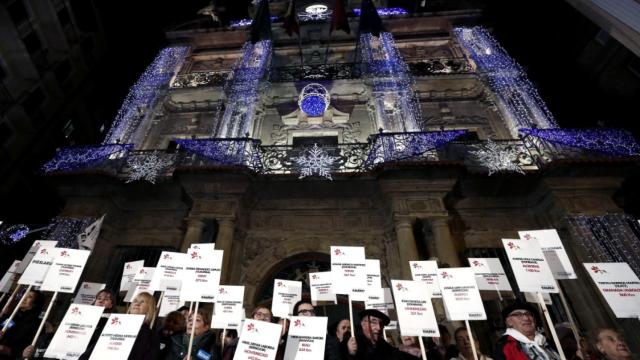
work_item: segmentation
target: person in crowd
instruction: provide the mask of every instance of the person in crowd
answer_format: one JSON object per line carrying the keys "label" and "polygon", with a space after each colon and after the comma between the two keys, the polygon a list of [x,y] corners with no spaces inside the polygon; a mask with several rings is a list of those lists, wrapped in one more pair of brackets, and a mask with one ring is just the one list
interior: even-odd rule
{"label": "person in crowd", "polygon": [[224,338],[222,339],[223,347],[222,356],[222,360],[233,360],[238,343],[239,340],[237,330],[233,329],[225,331],[221,334],[224,334]]}
{"label": "person in crowd", "polygon": [[199,358],[214,359],[220,359],[220,351],[216,344],[216,338],[211,328],[211,315],[209,311],[201,308],[196,314],[189,317],[186,328],[186,332],[172,336],[170,348],[165,360],[183,360],[187,356],[192,329],[193,329],[193,340],[191,350],[191,359]]}
{"label": "person in crowd", "polygon": [[142,326],[135,341],[128,359],[131,360],[147,360],[158,359],[160,350],[160,340],[158,334],[150,329],[150,325],[155,317],[157,308],[155,298],[147,292],[141,292],[133,298],[128,311],[129,314],[136,314],[145,316]]}
{"label": "person in crowd", "polygon": [[496,360],[557,360],[561,358],[558,353],[542,334],[538,332],[536,327],[540,317],[535,307],[528,303],[520,302],[516,302],[503,309],[502,316],[507,327],[507,329],[503,336],[498,340],[494,356]]}
{"label": "person in crowd", "polygon": [[325,347],[325,353],[324,360],[340,360],[340,344],[346,336],[349,337],[351,336],[350,329],[350,321],[347,319],[343,319],[339,321],[332,324],[328,327],[328,333],[326,338]]}
{"label": "person in crowd", "polygon": [[361,360],[414,360],[418,358],[407,353],[403,352],[392,346],[383,339],[384,326],[388,325],[390,321],[389,317],[380,311],[373,309],[364,309],[359,315],[361,320],[360,323],[362,331],[354,337],[350,337],[341,343],[341,355],[343,360],[349,360],[354,359]]}
{"label": "person in crowd", "polygon": [[264,306],[258,306],[252,311],[251,318],[251,319],[256,320],[268,322],[272,322],[273,317],[270,309]]}
{"label": "person in crowd", "polygon": [[602,355],[602,358],[609,360],[628,360],[632,359],[632,354],[621,332],[611,328],[598,328],[593,331],[592,339],[598,352]]}
{"label": "person in crowd", "polygon": [[107,322],[109,316],[115,308],[116,300],[116,296],[114,292],[108,289],[103,289],[97,293],[92,305],[104,307],[103,313],[100,319],[97,324],[93,334],[86,349],[84,354],[80,358],[81,360],[88,359],[94,348]]}
{"label": "person in crowd", "polygon": [[418,338],[414,336],[401,336],[401,345],[399,346],[399,350],[407,353],[417,357],[421,357],[421,351]]}
{"label": "person in crowd", "polygon": [[449,331],[445,325],[439,324],[438,326],[440,337],[434,337],[430,338],[426,345],[427,351],[427,358],[435,360],[448,360],[458,356],[458,350],[456,346],[451,343],[451,335]]}
{"label": "person in crowd", "polygon": [[579,351],[578,344],[574,334],[569,323],[565,322],[555,325],[555,330],[559,340],[563,352],[567,360],[579,360],[583,358],[583,355]]}
{"label": "person in crowd", "polygon": [[[454,331],[454,339],[459,353],[457,357],[451,358],[451,360],[473,360],[473,351],[471,341],[466,327],[460,327]],[[491,358],[481,353],[479,342],[475,336],[473,343],[474,343],[476,352],[479,360],[492,360]]]}
{"label": "person in crowd", "polygon": [[176,311],[181,313],[183,315],[185,324],[188,321],[190,310],[188,306],[181,306],[181,307],[176,310]]}
{"label": "person in crowd", "polygon": [[161,354],[160,356],[163,360],[167,356],[172,340],[171,341],[172,336],[185,333],[186,327],[186,322],[183,314],[177,311],[172,311],[165,317],[162,329],[160,331],[160,340]]}
{"label": "person in crowd", "polygon": [[19,309],[14,317],[10,322],[8,319],[10,313],[3,313],[0,319],[0,323],[4,328],[5,322],[9,321],[9,326],[5,334],[0,338],[0,359],[14,359],[20,357],[25,349],[30,345],[40,324],[39,316],[42,310],[44,303],[43,294],[39,291],[35,290],[31,290],[24,295],[24,298],[19,305]]}

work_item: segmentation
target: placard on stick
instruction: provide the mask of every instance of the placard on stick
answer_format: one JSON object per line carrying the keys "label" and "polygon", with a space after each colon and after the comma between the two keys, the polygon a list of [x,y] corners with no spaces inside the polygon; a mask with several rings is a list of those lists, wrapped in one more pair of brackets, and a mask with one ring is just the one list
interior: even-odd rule
{"label": "placard on stick", "polygon": [[447,316],[449,321],[476,320],[486,320],[486,315],[475,278],[475,274],[471,268],[447,268],[438,270],[440,285]]}
{"label": "placard on stick", "polygon": [[332,287],[332,274],[331,270],[326,272],[315,272],[309,274],[310,290],[310,294],[313,306],[316,306],[318,302],[329,302],[335,304],[337,299]]}
{"label": "placard on stick", "polygon": [[243,306],[244,293],[245,289],[244,286],[237,286],[225,285],[223,286],[219,286],[214,308],[215,312],[212,322],[212,327],[216,329],[237,329],[238,331],[245,314]]}
{"label": "placard on stick", "polygon": [[130,283],[130,289],[128,290],[124,300],[124,302],[131,302],[136,295],[141,292],[149,292],[149,285],[153,276],[155,269],[154,267],[144,267],[139,269],[136,275],[135,275],[132,283]]}
{"label": "placard on stick", "polygon": [[152,293],[156,291],[166,291],[167,282],[177,280],[182,281],[185,270],[185,267],[189,259],[187,254],[175,252],[163,251],[160,256],[151,280],[149,284],[148,290]]}
{"label": "placard on stick", "polygon": [[131,286],[131,284],[134,280],[134,278],[140,269],[144,267],[144,260],[136,260],[138,261],[126,262],[124,265],[123,270],[123,274],[121,279],[119,291],[127,291]]}
{"label": "placard on stick", "polygon": [[537,241],[547,261],[555,279],[559,280],[568,279],[576,279],[577,277],[560,237],[555,229],[547,229],[545,230],[539,230],[519,231],[518,233],[521,240],[533,240]]}
{"label": "placard on stick", "polygon": [[290,318],[292,315],[294,304],[301,299],[302,286],[302,282],[298,281],[294,281],[275,279],[274,282],[272,308],[271,308],[273,316],[284,318]]}
{"label": "placard on stick", "polygon": [[585,268],[612,310],[617,318],[640,318],[640,280],[626,262],[619,262],[617,263],[583,263]]}
{"label": "placard on stick", "polygon": [[81,276],[91,251],[87,250],[83,250],[59,248],[53,248],[55,257],[41,285],[41,290],[68,293],[73,293]]}
{"label": "placard on stick", "polygon": [[103,331],[98,340],[89,360],[100,360],[127,359],[131,351],[139,332],[145,317],[144,315],[130,314],[111,314],[108,319]]}
{"label": "placard on stick", "polygon": [[41,286],[43,281],[53,262],[55,255],[55,248],[44,247],[40,247],[32,258],[30,263],[29,263],[18,281],[18,284],[23,285]]}
{"label": "placard on stick", "polygon": [[351,300],[360,301],[366,301],[365,291],[367,282],[366,271],[365,251],[364,247],[341,246],[331,246],[331,270],[333,279],[332,282],[335,294],[344,294],[349,295]]}
{"label": "placard on stick", "polygon": [[52,358],[70,360],[77,360],[85,351],[100,319],[104,309],[103,307],[79,304],[71,304],[50,343],[44,355],[45,358]]}
{"label": "placard on stick", "polygon": [[281,325],[252,319],[245,319],[235,354],[234,360],[253,360],[257,359],[270,360],[274,360],[277,352],[282,327]]}
{"label": "placard on stick", "polygon": [[38,249],[46,247],[49,248],[53,248],[57,245],[57,241],[47,240],[36,240],[32,245],[23,259],[21,263],[16,272],[19,274],[22,274],[30,263],[33,257],[35,256]]}
{"label": "placard on stick", "polygon": [[223,250],[203,251],[198,251],[192,250],[188,255],[188,261],[185,267],[181,293],[181,301],[214,302],[220,282],[222,262],[223,260]]}
{"label": "placard on stick", "polygon": [[392,280],[392,288],[395,300],[395,306],[401,333],[404,336],[416,336],[439,337],[440,335],[433,308],[429,294],[430,292],[426,283],[420,281]]}
{"label": "placard on stick", "polygon": [[528,241],[509,239],[502,239],[503,244],[509,260],[520,291],[525,292],[543,292],[557,293],[558,291],[555,280],[544,255],[536,240]]}
{"label": "placard on stick", "polygon": [[499,258],[468,258],[469,263],[475,274],[478,287],[481,290],[506,291],[512,291],[508,278],[500,261]]}
{"label": "placard on stick", "polygon": [[302,316],[304,317],[292,316],[289,328],[284,358],[292,360],[324,360],[325,342],[326,341],[327,317],[314,317]]}
{"label": "placard on stick", "polygon": [[16,259],[8,269],[4,276],[0,280],[0,292],[7,293],[11,291],[11,287],[18,275],[17,271],[20,266],[21,261]]}
{"label": "placard on stick", "polygon": [[438,269],[436,261],[409,261],[409,265],[411,270],[412,276],[413,281],[421,281],[427,285],[428,293],[430,298],[438,298],[442,297],[438,280],[437,271]]}
{"label": "placard on stick", "polygon": [[85,305],[91,305],[95,302],[96,295],[99,291],[105,288],[106,284],[102,283],[82,282],[76,295],[73,303]]}

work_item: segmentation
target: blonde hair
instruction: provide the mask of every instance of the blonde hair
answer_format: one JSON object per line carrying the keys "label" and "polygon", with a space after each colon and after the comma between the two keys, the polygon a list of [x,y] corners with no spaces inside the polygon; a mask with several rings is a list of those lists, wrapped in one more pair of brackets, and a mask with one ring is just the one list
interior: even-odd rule
{"label": "blonde hair", "polygon": [[[142,297],[145,302],[147,303],[148,307],[147,311],[145,315],[145,319],[144,322],[148,324],[155,318],[156,310],[156,301],[154,297],[150,293],[146,292],[140,292],[132,299],[132,303],[136,301],[136,299]],[[126,313],[131,314],[131,306]]]}

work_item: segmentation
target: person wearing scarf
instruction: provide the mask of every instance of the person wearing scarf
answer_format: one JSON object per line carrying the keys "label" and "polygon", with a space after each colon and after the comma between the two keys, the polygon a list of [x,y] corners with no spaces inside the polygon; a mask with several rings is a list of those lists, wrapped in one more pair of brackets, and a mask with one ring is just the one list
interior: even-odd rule
{"label": "person wearing scarf", "polygon": [[533,306],[528,303],[517,302],[503,309],[502,314],[507,329],[503,336],[498,340],[494,357],[497,360],[559,360],[560,356],[544,336],[537,331],[537,322],[539,322],[539,315],[537,310]]}

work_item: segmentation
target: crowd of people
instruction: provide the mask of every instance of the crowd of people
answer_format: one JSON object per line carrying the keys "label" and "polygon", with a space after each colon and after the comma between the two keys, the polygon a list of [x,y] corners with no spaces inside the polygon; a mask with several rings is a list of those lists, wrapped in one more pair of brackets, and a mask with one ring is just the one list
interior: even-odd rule
{"label": "crowd of people", "polygon": [[[502,314],[506,330],[493,347],[493,355],[482,354],[477,336],[470,337],[467,327],[458,327],[453,333],[453,339],[445,325],[439,325],[440,337],[422,338],[402,336],[395,341],[387,337],[384,327],[389,325],[391,319],[379,310],[367,309],[359,312],[359,322],[353,328],[347,318],[328,325],[324,358],[328,360],[409,360],[422,358],[422,341],[428,360],[472,360],[474,348],[479,360],[559,360],[560,356],[552,341],[540,332],[542,323],[537,308],[529,303],[516,302],[503,309]],[[237,330],[213,331],[211,321],[212,315],[208,308],[200,308],[192,314],[188,307],[182,307],[156,322],[157,302],[151,294],[142,291],[134,297],[126,313],[144,315],[144,320],[129,356],[130,360],[187,360],[196,359],[229,360],[233,359],[239,340]],[[30,344],[40,323],[40,315],[44,304],[42,292],[30,290],[24,296],[14,317],[0,339],[0,359],[38,358],[42,356],[55,331],[55,327],[49,323],[35,345]],[[560,326],[557,330],[567,360],[630,360],[634,358],[621,332],[611,328],[600,328],[593,331],[590,341],[578,342],[570,328]],[[108,290],[101,290],[96,296],[94,305],[104,307],[104,312],[86,349],[79,359],[89,359],[110,314],[116,311],[116,294]],[[276,360],[283,360],[288,334],[288,321],[275,319],[267,306],[257,306],[251,313],[250,318],[258,321],[277,322],[283,325]],[[295,304],[293,311],[294,316],[316,316],[316,310],[311,302],[302,300]],[[5,305],[0,321],[4,326],[12,309]],[[191,359],[187,358],[192,331]]]}

